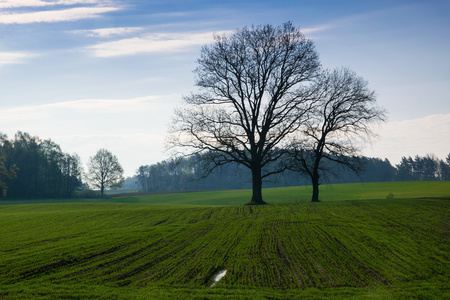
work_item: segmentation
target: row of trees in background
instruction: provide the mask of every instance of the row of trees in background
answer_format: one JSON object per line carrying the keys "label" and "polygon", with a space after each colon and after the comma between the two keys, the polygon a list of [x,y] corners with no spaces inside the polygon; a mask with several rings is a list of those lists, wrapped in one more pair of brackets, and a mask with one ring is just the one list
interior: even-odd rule
{"label": "row of trees in background", "polygon": [[[238,164],[231,164],[215,169],[206,176],[201,162],[205,159],[199,155],[184,157],[167,160],[151,165],[140,166],[133,178],[128,179],[128,188],[140,188],[142,192],[160,192],[206,190],[247,189],[252,188],[251,174],[248,169]],[[323,168],[327,170],[322,177],[321,184],[368,182],[413,181],[439,181],[450,180],[450,153],[444,162],[431,154],[424,157],[416,156],[412,158],[403,157],[401,162],[394,166],[386,159],[361,157],[357,158],[347,158],[352,165],[359,166],[357,173],[332,160],[325,161]],[[281,173],[267,177],[265,183],[265,187],[279,187],[305,185],[310,185],[310,178],[303,173],[287,170]]]}
{"label": "row of trees in background", "polygon": [[450,155],[449,153],[445,160],[439,160],[436,156],[432,155],[428,155],[424,157],[421,157],[417,155],[414,158],[410,157],[403,157],[400,163],[396,165],[396,176],[397,180],[402,181],[419,181],[450,180]]}
{"label": "row of trees in background", "polygon": [[3,186],[3,195],[15,198],[42,198],[71,197],[74,190],[80,188],[82,184],[82,168],[79,156],[75,154],[73,155],[63,152],[59,145],[50,140],[42,140],[37,137],[31,136],[28,133],[18,132],[12,140],[8,139],[6,135],[0,134],[0,155],[2,162],[2,169],[9,171],[9,174],[0,180]]}
{"label": "row of trees in background", "polygon": [[[100,190],[102,195],[106,188],[119,188],[124,181],[124,188],[138,188],[143,192],[162,192],[204,190],[248,189],[252,187],[251,172],[240,164],[228,164],[213,170],[204,167],[204,161],[208,159],[199,154],[193,156],[170,159],[151,165],[144,165],[139,167],[134,177],[123,179],[123,170],[116,156],[105,149],[100,149],[88,162],[88,171],[85,175],[78,155],[64,153],[59,146],[50,140],[44,140],[19,131],[12,140],[0,133],[0,195],[16,198],[43,198],[74,197],[76,191],[90,187]],[[392,181],[419,181],[450,180],[450,153],[444,162],[433,155],[409,157],[403,157],[400,163],[394,166],[386,159],[359,157],[348,157],[349,163],[359,166],[358,174],[331,159],[325,162],[322,168],[328,171],[323,174],[321,184],[328,183],[375,182]],[[274,187],[310,185],[310,179],[303,173],[290,170],[266,177],[265,187]]]}
{"label": "row of trees in background", "polygon": [[88,172],[84,175],[80,157],[76,154],[69,154],[62,151],[59,145],[52,141],[39,138],[20,131],[15,134],[14,139],[10,139],[5,135],[0,133],[0,191],[2,195],[11,198],[64,198],[73,197],[76,190],[86,189],[88,185],[101,190],[102,195],[105,188],[119,187],[123,181],[123,170],[115,156],[105,149],[100,149],[95,156],[90,158],[88,165]]}

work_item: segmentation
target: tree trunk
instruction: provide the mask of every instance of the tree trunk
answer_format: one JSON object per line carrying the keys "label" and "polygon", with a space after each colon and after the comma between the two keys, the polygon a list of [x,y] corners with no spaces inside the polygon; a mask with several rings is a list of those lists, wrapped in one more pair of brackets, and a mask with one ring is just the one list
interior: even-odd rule
{"label": "tree trunk", "polygon": [[314,169],[313,174],[311,179],[312,179],[313,192],[311,202],[320,202],[319,199],[319,175],[316,169],[315,171]]}
{"label": "tree trunk", "polygon": [[320,161],[322,157],[323,148],[324,142],[324,138],[322,138],[319,143],[318,147],[315,151],[315,156],[313,168],[312,172],[311,177],[313,188],[313,192],[311,202],[320,202],[319,197],[319,177],[320,179],[319,171]]}
{"label": "tree trunk", "polygon": [[257,167],[253,167],[252,172],[252,198],[250,203],[247,204],[251,205],[260,205],[267,204],[263,201],[262,196],[262,186],[261,167],[259,166]]}
{"label": "tree trunk", "polygon": [[101,183],[101,197],[103,197],[104,191],[104,185],[105,184]]}

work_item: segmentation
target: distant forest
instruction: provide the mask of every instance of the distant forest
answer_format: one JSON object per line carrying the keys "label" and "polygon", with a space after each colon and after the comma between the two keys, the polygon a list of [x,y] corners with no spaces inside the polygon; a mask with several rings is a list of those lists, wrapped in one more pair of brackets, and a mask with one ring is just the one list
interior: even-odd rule
{"label": "distant forest", "polygon": [[[230,165],[214,170],[207,177],[203,178],[204,171],[200,166],[201,156],[193,156],[167,160],[151,165],[140,166],[135,176],[127,179],[123,188],[139,188],[144,192],[184,191],[203,190],[246,189],[251,188],[251,175],[249,170],[236,165]],[[403,158],[399,164],[394,166],[386,159],[362,157],[352,159],[360,160],[361,171],[357,174],[337,163],[329,162],[327,167],[328,171],[321,184],[353,183],[360,182],[418,181],[441,181],[450,180],[450,153],[444,161],[432,155]],[[289,171],[285,172],[271,178],[264,183],[264,187],[280,187],[310,185],[310,180],[299,173]]]}
{"label": "distant forest", "polygon": [[[62,151],[59,145],[50,140],[43,140],[22,132],[18,132],[13,139],[8,139],[6,135],[0,134],[0,187],[6,198],[67,198],[94,195],[85,192],[89,190],[83,180],[84,176],[81,160],[77,154],[69,154]],[[202,157],[197,155],[166,160],[152,165],[144,165],[138,168],[135,176],[127,178],[122,189],[139,189],[143,192],[157,192],[207,190],[246,189],[251,188],[251,177],[249,171],[237,165],[229,165],[225,167],[214,169],[209,176],[203,178],[205,173],[201,163]],[[361,172],[356,174],[337,164],[330,163],[327,167],[328,171],[321,184],[335,183],[372,182],[401,181],[427,181],[450,180],[450,153],[444,161],[432,155],[403,158],[399,164],[394,166],[386,159],[360,157]],[[299,173],[287,171],[271,178],[264,183],[264,187],[277,187],[309,185],[310,181]]]}
{"label": "distant forest", "polygon": [[73,197],[76,190],[80,190],[83,186],[82,181],[82,168],[81,161],[78,155],[65,153],[61,149],[59,145],[50,140],[43,140],[22,132],[18,132],[13,139],[8,139],[6,135],[0,133],[0,183],[3,191],[3,195],[9,198],[68,198]]}

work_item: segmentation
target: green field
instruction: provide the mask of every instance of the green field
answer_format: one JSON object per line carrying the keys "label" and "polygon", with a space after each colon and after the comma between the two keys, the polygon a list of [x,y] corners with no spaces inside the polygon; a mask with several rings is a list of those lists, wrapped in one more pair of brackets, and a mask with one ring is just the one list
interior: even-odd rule
{"label": "green field", "polygon": [[[101,203],[86,199],[75,202],[6,205],[0,205],[0,299],[277,299],[441,299],[450,298],[449,284],[450,278],[450,182],[381,183],[323,186],[320,203],[309,203],[310,187],[268,189],[264,191],[265,201],[274,205],[256,206],[242,206],[248,201],[249,191],[230,191],[143,196],[108,199]],[[210,287],[215,274],[225,269],[228,273],[214,287]],[[394,194],[394,199],[385,199],[389,193]]]}
{"label": "green field", "polygon": [[[379,183],[367,183],[349,184],[327,185],[321,186],[320,191],[320,199],[327,202],[332,201],[385,199],[389,192],[393,194],[395,198],[444,198],[450,196],[450,182],[439,182],[401,182]],[[125,197],[120,197],[108,200],[108,202],[125,203],[179,204],[210,205],[242,205],[249,202],[251,198],[251,190],[231,190],[229,191],[220,191],[165,194]],[[312,192],[311,186],[302,186],[300,187],[270,188],[263,190],[263,195],[264,201],[270,204],[291,204],[309,202],[311,198]]]}

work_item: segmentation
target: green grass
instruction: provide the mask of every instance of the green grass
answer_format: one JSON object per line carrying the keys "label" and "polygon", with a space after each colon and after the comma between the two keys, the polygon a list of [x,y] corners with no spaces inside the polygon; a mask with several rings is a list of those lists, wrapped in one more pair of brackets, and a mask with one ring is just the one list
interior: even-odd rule
{"label": "green grass", "polygon": [[[324,185],[320,187],[320,201],[364,200],[373,199],[385,199],[388,194],[392,193],[395,199],[410,198],[450,198],[450,181],[434,181],[432,182],[394,182],[372,183],[363,183],[328,185]],[[224,191],[189,192],[185,193],[161,194],[116,197],[109,199],[87,199],[83,198],[63,199],[24,199],[16,200],[0,199],[0,204],[22,204],[45,203],[70,203],[75,202],[80,203],[103,203],[107,202],[114,203],[134,203],[157,204],[208,205],[225,205],[229,206],[242,205],[249,202],[251,198],[251,190],[228,190]],[[292,204],[309,202],[311,198],[312,190],[311,186],[300,186],[298,187],[271,188],[263,189],[263,197],[266,202],[270,204]]]}
{"label": "green grass", "polygon": [[[325,201],[359,200],[368,199],[385,199],[388,194],[392,193],[394,197],[399,199],[404,198],[439,197],[450,197],[450,182],[400,182],[366,183],[327,185],[320,186],[320,200]],[[120,197],[107,200],[109,202],[123,203],[182,204],[207,205],[242,205],[250,201],[251,197],[251,190],[230,190],[228,191],[220,191],[164,194],[124,197]],[[271,188],[263,189],[263,195],[264,201],[270,204],[279,204],[309,202],[311,198],[312,190],[311,186],[301,186],[299,187]]]}
{"label": "green grass", "polygon": [[[188,205],[188,199],[195,202],[195,193],[183,194],[160,195],[184,204],[166,204],[94,203],[60,203],[5,205],[0,206],[0,299],[225,299],[441,299],[450,298],[449,284],[450,266],[450,201],[442,199],[412,199],[428,197],[450,198],[450,183],[402,183],[328,186],[323,189],[323,203],[310,203],[301,195],[289,202],[291,196],[307,188],[265,189],[266,202],[277,198],[283,204],[262,206],[217,206],[233,195],[245,203],[246,191],[214,192],[213,206]],[[229,272],[215,287],[209,287],[216,271],[225,269]],[[389,191],[395,195],[395,199],[385,199]],[[146,195],[138,201],[149,201]]]}

